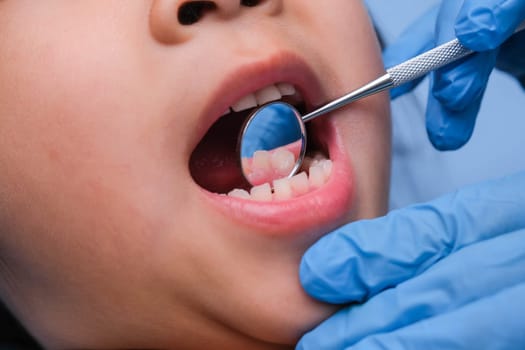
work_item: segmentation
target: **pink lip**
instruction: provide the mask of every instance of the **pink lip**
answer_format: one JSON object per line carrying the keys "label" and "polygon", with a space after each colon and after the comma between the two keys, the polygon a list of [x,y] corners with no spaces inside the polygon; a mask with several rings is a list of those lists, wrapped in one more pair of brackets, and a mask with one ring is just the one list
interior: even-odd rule
{"label": "pink lip", "polygon": [[[209,192],[198,186],[206,201],[225,215],[236,220],[249,227],[260,229],[264,234],[285,236],[310,234],[332,226],[342,220],[348,212],[353,201],[353,172],[341,137],[329,115],[309,123],[315,123],[315,137],[325,145],[333,162],[332,174],[328,182],[321,188],[300,197],[284,201],[260,202],[234,198]],[[295,55],[282,52],[265,60],[241,67],[221,84],[214,94],[209,107],[204,110],[203,127],[198,133],[201,139],[206,131],[230,105],[244,96],[252,92],[274,83],[285,82],[291,83],[298,87],[308,104],[317,105],[328,99],[324,94],[319,80],[305,62]]]}

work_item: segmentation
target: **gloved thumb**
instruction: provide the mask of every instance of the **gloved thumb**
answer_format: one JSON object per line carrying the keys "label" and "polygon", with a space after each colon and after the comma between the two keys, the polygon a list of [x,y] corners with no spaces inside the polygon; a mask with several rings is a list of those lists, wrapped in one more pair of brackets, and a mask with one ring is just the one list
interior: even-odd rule
{"label": "gloved thumb", "polygon": [[308,294],[321,301],[338,304],[364,301],[386,288],[395,286],[421,273],[441,259],[471,244],[493,238],[503,234],[525,228],[525,216],[523,210],[525,203],[525,172],[512,176],[467,187],[433,201],[390,212],[387,216],[372,220],[364,220],[344,226],[322,238],[307,251],[303,257],[299,271],[301,283]]}

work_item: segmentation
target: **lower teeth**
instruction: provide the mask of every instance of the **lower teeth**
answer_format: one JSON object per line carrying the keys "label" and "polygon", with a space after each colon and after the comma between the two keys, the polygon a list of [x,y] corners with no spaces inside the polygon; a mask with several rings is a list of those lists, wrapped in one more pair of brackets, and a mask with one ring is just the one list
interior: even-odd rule
{"label": "lower teeth", "polygon": [[332,171],[332,161],[319,154],[314,157],[305,157],[302,168],[300,169],[308,169],[308,174],[304,171],[290,178],[285,177],[273,181],[273,190],[268,182],[253,187],[249,192],[241,189],[235,189],[229,192],[227,196],[238,198],[259,201],[285,200],[297,197],[319,188],[323,186],[328,180]]}

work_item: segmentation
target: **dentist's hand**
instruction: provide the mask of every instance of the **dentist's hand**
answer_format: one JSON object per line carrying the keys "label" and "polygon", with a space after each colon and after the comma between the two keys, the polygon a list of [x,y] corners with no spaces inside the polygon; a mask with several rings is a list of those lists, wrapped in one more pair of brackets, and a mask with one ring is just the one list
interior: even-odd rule
{"label": "dentist's hand", "polygon": [[[479,53],[473,57],[458,62],[431,75],[431,85],[426,115],[428,135],[433,145],[439,150],[452,150],[463,146],[471,136],[489,76],[495,66],[513,75],[525,86],[525,31],[504,43],[525,19],[525,0],[444,0],[439,6],[431,10],[412,25],[399,40],[387,48],[384,53],[385,66],[390,67],[445,42],[457,37],[463,45]],[[392,90],[392,97],[395,98],[413,89],[419,81]]]}
{"label": "dentist's hand", "polygon": [[302,338],[296,349],[334,350],[368,349],[522,349],[525,345],[525,172],[513,176],[466,188],[431,202],[395,211],[382,218],[349,224],[324,237],[306,252],[301,263],[300,272],[301,283],[307,292],[316,299],[334,304],[361,303],[348,305]]}

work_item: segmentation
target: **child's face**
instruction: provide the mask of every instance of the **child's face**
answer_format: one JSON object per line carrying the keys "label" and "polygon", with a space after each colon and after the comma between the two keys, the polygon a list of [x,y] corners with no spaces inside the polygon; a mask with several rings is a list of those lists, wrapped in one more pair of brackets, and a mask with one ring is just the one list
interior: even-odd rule
{"label": "child's face", "polygon": [[312,135],[316,148],[334,161],[331,175],[320,188],[287,200],[248,200],[212,193],[211,188],[223,193],[240,185],[228,168],[233,152],[218,147],[234,137],[225,131],[241,125],[234,115],[232,123],[199,143],[222,113],[245,96],[276,83],[293,83],[310,106],[319,105],[376,77],[382,70],[377,44],[361,0],[266,0],[254,1],[214,0],[195,24],[182,25],[178,16],[185,1],[1,0],[0,5],[0,215],[1,296],[27,328],[48,347],[89,348],[266,349],[294,343],[302,333],[333,312],[335,308],[315,302],[304,294],[298,281],[298,265],[303,252],[323,234],[348,221],[380,215],[385,211],[388,182],[390,131],[386,94],[366,99],[313,122]]}

